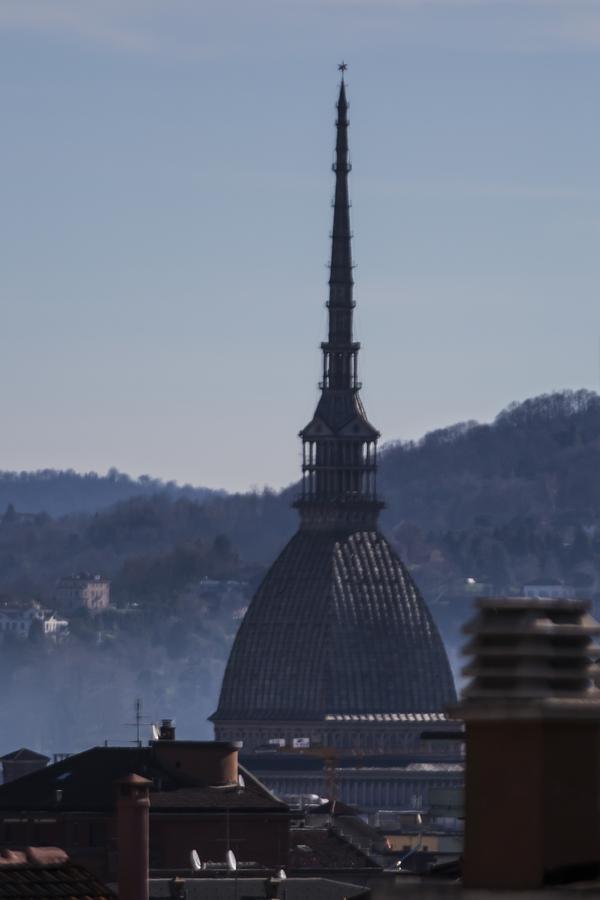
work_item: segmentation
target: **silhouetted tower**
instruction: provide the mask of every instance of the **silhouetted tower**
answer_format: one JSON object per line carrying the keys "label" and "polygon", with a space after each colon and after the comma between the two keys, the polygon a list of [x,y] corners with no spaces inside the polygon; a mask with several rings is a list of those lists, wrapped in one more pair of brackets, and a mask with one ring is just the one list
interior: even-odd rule
{"label": "silhouetted tower", "polygon": [[334,171],[336,175],[328,303],[328,340],[322,343],[323,363],[320,399],[312,421],[299,433],[303,441],[302,494],[296,504],[300,511],[303,525],[335,524],[334,520],[374,527],[381,504],[376,498],[376,476],[378,431],[369,423],[359,395],[361,385],[358,379],[358,352],[361,345],[353,337],[353,313],[354,307],[348,177],[351,168],[348,151],[348,107],[342,68],[342,78],[337,106],[337,129]]}
{"label": "silhouetted tower", "polygon": [[[311,422],[299,433],[303,443],[303,484],[295,504],[300,514],[300,526],[269,569],[252,600],[235,639],[222,684],[219,705],[212,718],[218,740],[243,740],[246,753],[274,739],[291,747],[299,736],[326,748],[401,752],[403,760],[418,750],[423,722],[433,727],[444,721],[443,708],[456,699],[451,672],[438,630],[411,577],[376,524],[382,504],[376,494],[377,431],[370,423],[360,400],[357,361],[359,346],[353,335],[353,287],[348,185],[348,106],[343,75],[337,105],[334,208],[329,285],[327,340],[322,344],[323,364],[321,395]],[[307,792],[291,770],[275,787],[285,793]],[[413,782],[396,802],[405,805],[414,792]],[[359,784],[366,797],[370,782]],[[340,787],[342,799],[350,799]]]}

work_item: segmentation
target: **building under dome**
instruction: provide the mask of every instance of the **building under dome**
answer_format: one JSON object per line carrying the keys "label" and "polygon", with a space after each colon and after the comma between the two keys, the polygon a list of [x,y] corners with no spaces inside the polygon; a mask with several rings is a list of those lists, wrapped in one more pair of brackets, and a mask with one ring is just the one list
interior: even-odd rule
{"label": "building under dome", "polygon": [[[269,749],[261,776],[280,791],[302,794],[301,788],[323,788],[323,774],[307,765],[309,753],[351,754],[355,768],[357,755],[375,755],[380,766],[443,765],[449,746],[446,742],[421,740],[424,729],[446,729],[444,709],[456,701],[452,675],[440,634],[412,578],[376,524],[382,504],[376,493],[377,445],[379,434],[368,420],[360,398],[357,365],[359,345],[353,338],[353,285],[348,187],[348,107],[342,68],[337,124],[334,215],[329,286],[327,341],[322,344],[323,364],[321,395],[312,421],[299,433],[303,443],[302,488],[296,503],[300,517],[299,529],[270,568],[251,603],[234,642],[223,681],[218,708],[212,717],[217,740],[243,740],[248,766],[257,768],[264,750]],[[295,766],[291,755],[274,761],[273,754],[296,749],[305,758]],[[343,799],[361,804],[359,790]],[[436,786],[448,786],[436,768]],[[406,805],[408,794],[388,803]],[[381,805],[371,791],[372,807]],[[456,784],[456,771],[449,780]]]}

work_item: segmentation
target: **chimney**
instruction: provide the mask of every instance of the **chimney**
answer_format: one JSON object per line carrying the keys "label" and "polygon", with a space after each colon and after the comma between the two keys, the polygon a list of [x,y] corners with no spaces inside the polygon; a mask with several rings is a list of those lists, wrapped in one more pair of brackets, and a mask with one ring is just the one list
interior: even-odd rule
{"label": "chimney", "polygon": [[151,742],[155,757],[163,769],[180,783],[201,784],[212,786],[222,786],[238,784],[238,754],[242,743],[236,742],[204,741],[183,741],[167,739],[160,739]]}
{"label": "chimney", "polygon": [[464,886],[468,888],[505,889],[532,889],[550,883],[590,877],[600,870],[600,692],[593,682],[598,670],[591,660],[597,653],[594,639],[600,632],[600,625],[589,613],[589,603],[578,600],[488,598],[477,601],[477,615],[462,629],[471,639],[463,651],[472,658],[462,673],[471,679],[451,715],[466,722],[466,768]]}
{"label": "chimney", "polygon": [[131,774],[116,782],[118,791],[117,806],[118,881],[118,896],[124,900],[149,900],[149,791],[150,781],[136,774]]}
{"label": "chimney", "polygon": [[167,741],[165,740],[174,741],[175,739],[175,727],[173,719],[163,719],[159,727],[159,735],[158,739],[162,741]]}

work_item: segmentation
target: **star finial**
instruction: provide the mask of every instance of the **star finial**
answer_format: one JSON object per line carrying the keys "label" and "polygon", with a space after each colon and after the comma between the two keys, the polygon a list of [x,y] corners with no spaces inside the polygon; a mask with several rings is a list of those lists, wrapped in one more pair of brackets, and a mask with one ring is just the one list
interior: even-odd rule
{"label": "star finial", "polygon": [[342,74],[347,70],[348,66],[343,60],[338,66],[338,70],[342,72]]}

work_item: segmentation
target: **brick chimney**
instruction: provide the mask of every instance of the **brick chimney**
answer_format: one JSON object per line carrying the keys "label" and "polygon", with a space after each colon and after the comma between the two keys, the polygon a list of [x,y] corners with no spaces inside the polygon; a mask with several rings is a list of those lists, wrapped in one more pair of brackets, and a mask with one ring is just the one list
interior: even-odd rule
{"label": "brick chimney", "polygon": [[242,745],[238,742],[174,740],[169,738],[152,741],[151,745],[157,760],[163,768],[181,783],[221,786],[236,784],[238,779],[238,754]]}
{"label": "brick chimney", "polygon": [[577,600],[486,598],[477,602],[477,615],[462,629],[471,638],[464,651],[472,659],[462,672],[471,679],[452,715],[466,722],[466,779],[464,885],[469,888],[530,889],[549,883],[590,876],[600,871],[600,692],[594,683],[598,667],[591,662],[598,653],[593,639],[600,633],[600,625],[589,613],[589,603]]}
{"label": "brick chimney", "polygon": [[150,781],[136,774],[131,774],[117,782],[117,833],[118,855],[118,896],[124,900],[149,900],[149,793]]}

